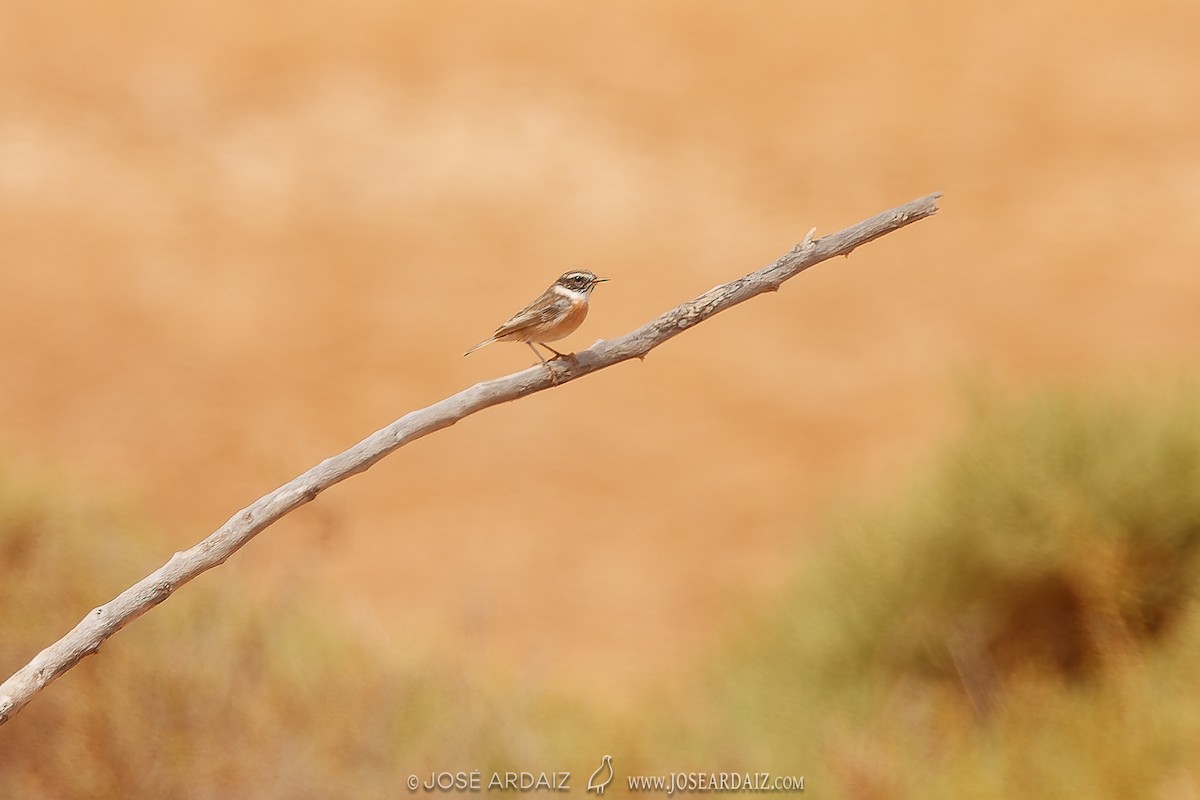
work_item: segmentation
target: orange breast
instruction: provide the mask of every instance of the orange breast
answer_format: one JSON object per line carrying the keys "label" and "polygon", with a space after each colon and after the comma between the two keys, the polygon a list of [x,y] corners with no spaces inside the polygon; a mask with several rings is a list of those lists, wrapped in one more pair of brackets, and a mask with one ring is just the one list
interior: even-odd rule
{"label": "orange breast", "polygon": [[559,321],[552,324],[540,326],[530,330],[526,340],[536,342],[553,342],[564,338],[578,329],[588,314],[588,305],[585,301],[573,303],[569,312]]}

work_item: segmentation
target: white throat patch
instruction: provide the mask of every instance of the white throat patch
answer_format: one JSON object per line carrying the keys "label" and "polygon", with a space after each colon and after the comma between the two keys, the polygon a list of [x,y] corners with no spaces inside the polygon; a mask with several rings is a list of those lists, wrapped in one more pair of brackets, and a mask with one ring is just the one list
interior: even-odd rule
{"label": "white throat patch", "polygon": [[587,300],[586,293],[574,291],[566,288],[557,283],[553,285],[552,290],[559,295],[567,298],[574,302],[583,302]]}

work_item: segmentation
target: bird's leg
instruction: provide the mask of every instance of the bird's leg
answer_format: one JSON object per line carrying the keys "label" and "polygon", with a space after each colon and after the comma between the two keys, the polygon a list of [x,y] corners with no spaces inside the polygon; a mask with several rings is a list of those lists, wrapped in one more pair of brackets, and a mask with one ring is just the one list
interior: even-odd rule
{"label": "bird's leg", "polygon": [[547,361],[537,349],[532,342],[526,342],[526,343],[536,355],[540,363],[544,366],[548,366]]}
{"label": "bird's leg", "polygon": [[546,367],[551,377],[552,383],[557,384],[558,380],[556,372],[549,362],[545,359],[537,349],[532,342],[525,342],[537,356],[542,365]]}
{"label": "bird's leg", "polygon": [[570,353],[564,354],[550,347],[544,343],[538,342],[544,347],[554,353],[554,358],[550,359],[552,360],[565,359],[574,360],[574,353]]}

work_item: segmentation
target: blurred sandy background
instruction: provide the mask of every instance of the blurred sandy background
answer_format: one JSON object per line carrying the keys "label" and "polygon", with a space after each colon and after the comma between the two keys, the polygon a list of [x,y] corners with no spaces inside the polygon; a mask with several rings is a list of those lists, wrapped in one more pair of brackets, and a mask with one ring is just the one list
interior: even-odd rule
{"label": "blurred sandy background", "polygon": [[945,191],[941,214],[805,274],[782,292],[733,310],[633,364],[477,416],[409,447],[265,534],[229,565],[276,588],[281,576],[394,652],[484,660],[586,695],[601,687],[618,700],[667,675],[737,620],[737,609],[766,597],[823,513],[892,490],[958,420],[962,383],[1018,386],[1053,378],[1130,381],[1192,369],[1200,352],[1200,6],[1193,2],[827,3],[756,2],[240,3],[3,4],[0,15],[0,448],[144,508],[161,533],[162,556],[196,541],[249,501],[413,408],[531,362],[527,348],[502,345],[459,357],[567,267],[587,267],[614,279],[597,290],[590,319],[567,347],[619,335],[680,301],[776,258],[814,226],[824,234],[931,191]]}

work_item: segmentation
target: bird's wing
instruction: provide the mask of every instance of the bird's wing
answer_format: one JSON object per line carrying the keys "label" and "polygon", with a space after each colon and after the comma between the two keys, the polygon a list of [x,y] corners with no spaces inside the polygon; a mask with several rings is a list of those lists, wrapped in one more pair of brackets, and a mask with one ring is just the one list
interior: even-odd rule
{"label": "bird's wing", "polygon": [[568,311],[573,304],[569,298],[558,296],[549,301],[539,298],[528,305],[496,329],[492,338],[496,339],[513,334],[525,329],[549,324]]}

